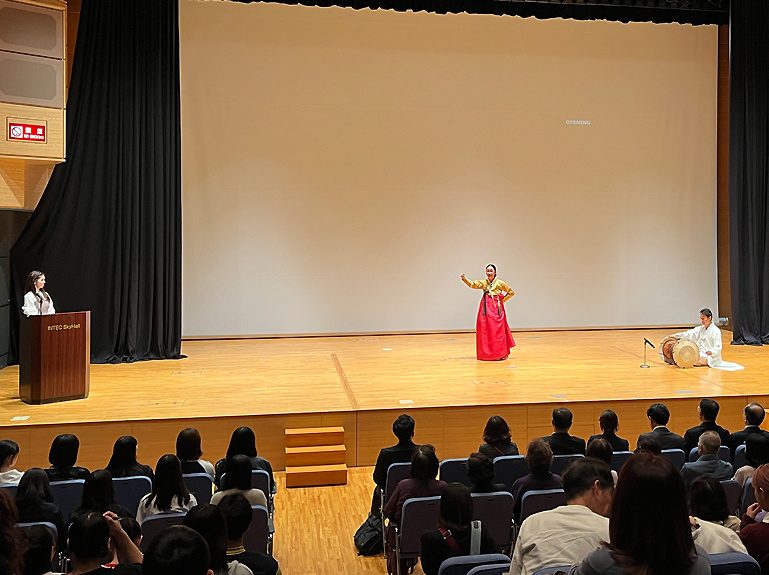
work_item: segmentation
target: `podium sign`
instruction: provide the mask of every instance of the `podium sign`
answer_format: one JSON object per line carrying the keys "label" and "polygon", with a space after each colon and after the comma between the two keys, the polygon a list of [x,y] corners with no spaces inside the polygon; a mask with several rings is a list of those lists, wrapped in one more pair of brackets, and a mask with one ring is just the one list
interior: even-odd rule
{"label": "podium sign", "polygon": [[90,390],[90,311],[85,312],[63,313],[22,318],[20,328],[19,383],[19,396],[24,403],[36,404],[86,398]]}

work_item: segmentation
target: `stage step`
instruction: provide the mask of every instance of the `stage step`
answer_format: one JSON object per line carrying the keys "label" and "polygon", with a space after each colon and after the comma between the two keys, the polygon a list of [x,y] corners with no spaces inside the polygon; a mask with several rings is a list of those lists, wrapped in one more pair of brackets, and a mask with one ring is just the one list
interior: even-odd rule
{"label": "stage step", "polygon": [[344,427],[324,427],[320,428],[309,428],[285,429],[285,443],[286,447],[298,447],[321,446],[337,445],[344,444]]}
{"label": "stage step", "polygon": [[297,447],[286,447],[286,454],[285,463],[286,467],[328,465],[333,464],[342,464],[346,462],[346,446],[342,444],[340,445],[319,446]]}
{"label": "stage step", "polygon": [[315,428],[285,429],[286,451],[286,487],[299,487],[347,484],[346,448],[344,444],[344,427],[325,427]]}
{"label": "stage step", "polygon": [[346,464],[333,464],[331,465],[303,466],[295,467],[286,467],[286,487],[301,487],[316,486],[343,485],[347,484],[347,468]]}

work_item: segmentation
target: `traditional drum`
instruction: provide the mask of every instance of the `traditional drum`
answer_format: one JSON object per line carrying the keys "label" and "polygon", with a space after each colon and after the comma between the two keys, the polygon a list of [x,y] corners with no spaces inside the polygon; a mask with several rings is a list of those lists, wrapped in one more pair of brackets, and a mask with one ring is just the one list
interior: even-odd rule
{"label": "traditional drum", "polygon": [[666,363],[683,368],[689,368],[694,367],[700,356],[698,345],[694,341],[686,339],[678,339],[672,336],[668,336],[659,344],[659,352],[661,357]]}

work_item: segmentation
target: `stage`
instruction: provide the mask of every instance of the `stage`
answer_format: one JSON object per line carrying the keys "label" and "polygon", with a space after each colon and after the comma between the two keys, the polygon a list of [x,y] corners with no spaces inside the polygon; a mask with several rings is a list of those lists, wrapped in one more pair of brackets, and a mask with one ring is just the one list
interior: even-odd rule
{"label": "stage", "polygon": [[768,351],[764,347],[730,346],[731,333],[723,331],[724,359],[745,365],[743,371],[729,372],[706,368],[681,369],[662,363],[657,350],[648,349],[649,369],[641,369],[644,336],[656,344],[673,329],[515,332],[516,345],[507,361],[479,362],[474,357],[474,333],[183,341],[184,359],[91,367],[91,393],[89,399],[37,406],[23,404],[18,398],[18,366],[0,370],[0,437],[16,440],[22,448],[18,467],[47,466],[47,453],[52,437],[69,430],[81,437],[81,464],[92,469],[105,466],[115,438],[129,433],[139,440],[141,461],[153,464],[161,454],[174,451],[175,436],[183,427],[196,426],[203,435],[204,458],[215,460],[223,456],[231,431],[242,424],[255,428],[260,455],[267,457],[276,469],[284,469],[283,429],[337,424],[345,427],[348,466],[373,465],[380,447],[395,442],[389,426],[398,414],[408,410],[417,420],[416,442],[433,442],[441,458],[466,456],[478,447],[484,423],[493,413],[505,416],[522,451],[528,439],[550,433],[550,413],[554,405],[566,404],[576,414],[572,433],[583,437],[596,433],[599,411],[611,406],[620,415],[620,435],[632,441],[649,427],[644,412],[651,401],[662,400],[672,409],[671,429],[680,433],[697,423],[696,402],[703,396],[718,398],[722,407],[718,422],[730,429],[742,428],[741,407],[753,399],[769,405],[766,382]]}

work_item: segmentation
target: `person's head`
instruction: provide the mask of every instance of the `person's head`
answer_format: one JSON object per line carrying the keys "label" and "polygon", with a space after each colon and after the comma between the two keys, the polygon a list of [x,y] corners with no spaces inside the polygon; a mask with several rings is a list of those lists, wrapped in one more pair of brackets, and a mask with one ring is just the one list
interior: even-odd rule
{"label": "person's head", "polygon": [[749,434],[745,441],[745,455],[747,464],[755,468],[766,463],[769,463],[769,442],[761,434]]}
{"label": "person's head", "polygon": [[53,493],[51,489],[48,477],[44,470],[37,468],[29,468],[22,476],[19,482],[16,494],[16,501],[44,502],[53,503]]}
{"label": "person's head", "polygon": [[247,490],[251,488],[252,467],[250,459],[244,455],[235,455],[226,460],[226,473],[224,479],[224,483],[222,487],[224,490],[231,489]]}
{"label": "person's head", "polygon": [[563,487],[568,504],[579,504],[584,505],[599,515],[608,516],[611,505],[614,488],[614,482],[609,465],[603,461],[588,456],[584,458],[580,458],[571,462],[562,475]]}
{"label": "person's head", "polygon": [[22,568],[22,560],[16,527],[19,520],[17,508],[12,497],[5,488],[0,488],[0,573],[20,573]]}
{"label": "person's head", "polygon": [[701,434],[698,441],[698,452],[703,455],[708,454],[717,454],[721,444],[720,436],[714,431],[706,431]]}
{"label": "person's head", "polygon": [[552,423],[553,427],[556,432],[565,432],[569,430],[572,424],[573,419],[573,415],[569,408],[561,407],[559,408],[555,408],[552,413]]}
{"label": "person's head", "polygon": [[689,509],[691,515],[706,521],[725,521],[729,515],[726,493],[719,480],[711,476],[699,476],[693,480],[689,488]]}
{"label": "person's head", "polygon": [[650,453],[656,455],[661,455],[662,448],[660,441],[656,437],[650,436],[643,436],[639,438],[635,452],[636,454],[645,452]]}
{"label": "person's head", "polygon": [[527,448],[527,452],[525,459],[532,474],[537,475],[546,475],[550,470],[553,460],[553,455],[552,450],[549,444],[540,438],[537,438],[530,442]]}
{"label": "person's head", "polygon": [[503,443],[507,443],[511,441],[511,435],[509,427],[506,421],[501,416],[495,415],[488,420],[483,433],[483,441],[488,444]]}
{"label": "person's head", "polygon": [[612,460],[613,453],[613,449],[610,443],[606,439],[600,438],[596,438],[589,442],[586,451],[586,456],[598,459],[610,465]]}
{"label": "person's head", "polygon": [[753,487],[756,500],[761,506],[762,509],[769,509],[769,464],[765,464],[758,467],[755,471],[752,480]]}
{"label": "person's head", "polygon": [[394,422],[392,428],[394,435],[398,438],[399,442],[403,442],[411,440],[414,436],[415,420],[410,416],[406,414],[401,414]]}
{"label": "person's head", "polygon": [[94,560],[99,560],[109,557],[108,541],[110,536],[108,523],[101,513],[91,512],[75,518],[68,530],[68,547],[73,566],[77,567]]}
{"label": "person's head", "polygon": [[79,440],[74,434],[63,434],[58,436],[53,441],[49,453],[49,461],[53,467],[67,468],[75,466],[77,459],[79,448]]}
{"label": "person's head", "polygon": [[488,281],[491,282],[495,279],[497,273],[495,264],[488,264],[486,267],[486,273]]}
{"label": "person's head", "polygon": [[631,572],[664,573],[688,573],[693,564],[694,547],[686,502],[685,489],[680,472],[667,458],[646,453],[640,453],[627,459],[620,472],[610,515],[610,546],[618,563]]}
{"label": "person's head", "polygon": [[185,504],[189,503],[190,498],[190,494],[184,483],[182,473],[180,460],[173,454],[166,454],[159,459],[156,467],[152,490],[150,495],[145,502],[145,507],[149,508],[154,500],[157,508],[162,511],[166,511],[170,509],[174,497],[177,497],[179,501]]}
{"label": "person's head", "polygon": [[616,433],[619,427],[617,414],[611,410],[604,410],[599,417],[599,421],[600,427],[603,432],[612,433]]}
{"label": "person's head", "polygon": [[142,533],[141,526],[136,519],[129,517],[119,518],[120,525],[126,533],[131,541],[139,548],[142,538]]}
{"label": "person's head", "polygon": [[199,460],[202,455],[201,438],[199,431],[195,428],[186,428],[178,434],[176,442],[176,455],[182,462]]}
{"label": "person's head", "polygon": [[410,472],[412,477],[422,484],[427,485],[430,480],[435,479],[438,473],[439,467],[439,461],[436,455],[434,446],[429,444],[418,446],[412,455]]}
{"label": "person's head", "polygon": [[670,413],[667,407],[663,404],[659,403],[654,403],[647,410],[647,417],[649,418],[652,428],[659,426],[665,426],[668,424],[670,417]]}
{"label": "person's head", "polygon": [[466,463],[467,469],[467,476],[475,486],[487,485],[493,482],[495,476],[493,463],[488,457],[481,453],[477,452],[471,454]]}
{"label": "person's head", "polygon": [[193,529],[183,526],[174,526],[164,531],[153,539],[144,555],[142,566],[142,575],[213,575],[213,571],[209,568],[210,558],[208,545],[204,538]]}
{"label": "person's head", "polygon": [[234,542],[238,542],[242,539],[244,534],[248,529],[252,520],[252,509],[249,502],[243,494],[235,492],[224,497],[219,501],[218,506],[222,511],[224,515],[226,523],[228,540]]}
{"label": "person's head", "polygon": [[226,554],[227,546],[227,533],[225,517],[221,509],[211,504],[197,505],[188,511],[183,521],[183,525],[191,528],[201,535],[207,542],[210,555],[208,567],[216,573],[221,571],[226,572],[228,563]]}
{"label": "person's head", "polygon": [[19,451],[19,447],[17,443],[11,440],[0,440],[0,469],[5,468],[9,469],[15,466],[18,458]]}
{"label": "person's head", "polygon": [[36,524],[24,528],[21,534],[22,542],[22,547],[24,550],[24,575],[43,575],[50,572],[52,560],[56,552],[56,540],[54,532],[50,527],[40,524]]}
{"label": "person's head", "polygon": [[704,308],[700,310],[700,318],[701,322],[706,328],[710,326],[712,322],[712,311],[708,308]]}
{"label": "person's head", "polygon": [[473,510],[473,505],[471,495],[467,487],[459,483],[451,483],[445,487],[441,496],[439,516],[441,526],[447,529],[461,531],[467,529],[472,520]]}
{"label": "person's head", "polygon": [[137,464],[136,458],[138,441],[132,436],[123,436],[117,439],[113,447],[113,452],[110,460],[106,469],[122,469]]}
{"label": "person's head", "polygon": [[239,454],[245,455],[249,457],[256,457],[257,453],[255,441],[255,434],[251,428],[244,426],[233,431],[226,455],[226,459]]}
{"label": "person's head", "polygon": [[25,292],[31,292],[35,293],[39,291],[44,291],[44,287],[46,282],[45,275],[44,273],[38,270],[33,270],[28,274],[25,284]]}
{"label": "person's head", "polygon": [[110,506],[115,504],[115,490],[110,472],[106,470],[96,470],[88,474],[83,485],[82,498],[80,508],[82,510],[96,511],[102,514],[108,510]]}
{"label": "person's head", "polygon": [[701,420],[705,422],[715,422],[716,419],[719,412],[720,407],[718,403],[712,399],[708,398],[704,398],[699,402],[698,410]]}
{"label": "person's head", "polygon": [[765,410],[761,405],[753,401],[744,408],[744,418],[747,425],[758,426],[763,422],[765,415]]}

